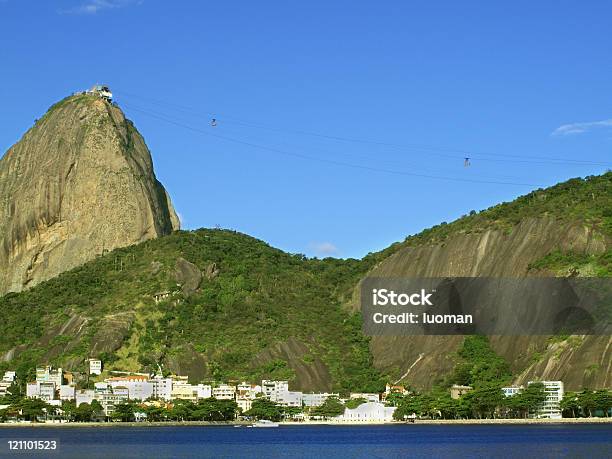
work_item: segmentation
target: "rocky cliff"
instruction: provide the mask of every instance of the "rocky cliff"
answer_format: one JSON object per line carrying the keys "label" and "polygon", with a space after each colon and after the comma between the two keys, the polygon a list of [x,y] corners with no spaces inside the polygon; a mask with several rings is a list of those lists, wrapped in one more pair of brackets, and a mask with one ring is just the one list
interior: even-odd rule
{"label": "rocky cliff", "polygon": [[[588,256],[607,253],[610,247],[608,238],[585,220],[559,219],[544,215],[540,217],[527,217],[501,229],[495,229],[495,224],[490,229],[453,231],[443,240],[409,242],[376,266],[368,275],[379,277],[474,277],[479,276],[502,277],[521,277],[531,275],[553,275],[558,273],[536,272],[530,269],[531,264],[554,251]],[[515,383],[523,383],[534,378],[564,380],[568,389],[580,389],[584,387],[609,387],[612,382],[612,336],[578,336],[570,337],[524,336],[520,337],[494,336],[491,340],[493,348],[508,361],[517,377]],[[403,337],[376,336],[372,338],[371,347],[376,367],[397,376],[398,380],[416,387],[428,388],[450,373],[454,367],[456,352],[463,341],[463,336],[425,336]],[[602,189],[606,202],[610,195],[610,175]],[[358,308],[359,301],[354,301],[353,308]]]}
{"label": "rocky cliff", "polygon": [[154,174],[150,153],[142,137],[118,107],[93,95],[82,94],[69,97],[54,105],[0,160],[0,294],[21,290],[53,277],[110,250],[167,234],[179,228],[179,222],[168,195]]}

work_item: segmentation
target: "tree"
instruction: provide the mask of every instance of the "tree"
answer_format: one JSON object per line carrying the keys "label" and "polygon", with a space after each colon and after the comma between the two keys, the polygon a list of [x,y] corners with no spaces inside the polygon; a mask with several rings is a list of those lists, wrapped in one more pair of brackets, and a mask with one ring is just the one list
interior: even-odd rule
{"label": "tree", "polygon": [[578,402],[582,409],[585,414],[588,413],[588,417],[592,417],[592,413],[596,408],[597,404],[596,403],[595,396],[594,392],[587,389],[585,389],[578,395]]}
{"label": "tree", "polygon": [[525,418],[529,412],[537,413],[546,399],[546,394],[544,385],[540,382],[536,382],[531,384],[530,384],[521,392],[513,396],[520,405],[525,409]]}
{"label": "tree", "polygon": [[167,409],[163,407],[153,406],[146,406],[144,409],[148,421],[161,421],[167,419],[169,414]]}
{"label": "tree", "polygon": [[17,406],[18,409],[21,410],[23,416],[26,420],[35,421],[38,417],[43,416],[48,411],[49,405],[45,401],[35,398],[26,398],[21,400]]}
{"label": "tree", "polygon": [[356,408],[362,404],[367,402],[368,401],[364,398],[359,397],[361,398],[356,398],[347,400],[345,404],[346,409],[347,408],[352,409]]}
{"label": "tree", "polygon": [[258,419],[265,419],[273,421],[279,421],[282,416],[282,410],[280,406],[270,400],[263,398],[259,398],[253,401],[251,409],[245,412],[245,415],[257,418]]}
{"label": "tree", "polygon": [[345,407],[338,398],[334,397],[328,397],[325,401],[321,406],[317,407],[313,410],[312,414],[317,416],[321,416],[325,418],[334,417],[338,416],[344,413]]}
{"label": "tree", "polygon": [[114,410],[112,414],[112,418],[120,420],[122,422],[129,422],[134,420],[134,404],[128,401],[128,402],[116,404],[114,407]]}
{"label": "tree", "polygon": [[497,408],[503,405],[504,401],[504,396],[499,384],[495,383],[487,383],[467,393],[463,397],[469,404],[469,405],[478,418],[486,417],[484,418],[495,417],[495,412]]}
{"label": "tree", "polygon": [[612,392],[606,389],[602,389],[595,392],[593,397],[594,399],[594,405],[597,410],[602,410],[605,417],[608,417],[610,408],[612,408]]}
{"label": "tree", "polygon": [[80,422],[90,422],[94,414],[93,402],[91,405],[86,403],[82,403],[77,407],[75,408],[74,413],[73,412],[75,421]]}
{"label": "tree", "polygon": [[571,413],[571,417],[576,418],[576,413],[580,411],[580,406],[577,393],[569,391],[564,394],[564,396],[560,403],[560,407],[562,411],[564,416],[567,417],[565,413]]}

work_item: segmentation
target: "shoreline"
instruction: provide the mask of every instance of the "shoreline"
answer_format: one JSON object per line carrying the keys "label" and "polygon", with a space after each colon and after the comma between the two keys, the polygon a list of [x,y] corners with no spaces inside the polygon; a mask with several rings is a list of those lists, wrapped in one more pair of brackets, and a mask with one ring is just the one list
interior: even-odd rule
{"label": "shoreline", "polygon": [[[541,425],[568,424],[612,424],[612,417],[606,418],[573,418],[551,419],[495,419],[433,420],[418,420],[414,423],[397,421],[389,422],[342,422],[326,421],[296,422],[292,421],[284,422],[279,422],[279,426],[342,426],[355,427],[359,426],[420,425]],[[21,428],[81,428],[87,428],[140,427],[144,428],[151,427],[206,427],[233,426],[246,427],[252,425],[252,422],[234,421],[227,422],[189,421],[148,422],[66,422],[30,423],[26,422],[12,423],[0,423],[0,429],[16,427]]]}

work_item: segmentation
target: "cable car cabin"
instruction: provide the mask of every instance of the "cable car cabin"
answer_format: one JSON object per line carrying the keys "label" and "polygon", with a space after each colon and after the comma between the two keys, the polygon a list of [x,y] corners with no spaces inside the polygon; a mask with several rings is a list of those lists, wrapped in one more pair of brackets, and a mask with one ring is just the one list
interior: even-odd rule
{"label": "cable car cabin", "polygon": [[112,93],[109,88],[108,86],[100,85],[94,85],[90,91],[92,93],[109,102],[112,102]]}

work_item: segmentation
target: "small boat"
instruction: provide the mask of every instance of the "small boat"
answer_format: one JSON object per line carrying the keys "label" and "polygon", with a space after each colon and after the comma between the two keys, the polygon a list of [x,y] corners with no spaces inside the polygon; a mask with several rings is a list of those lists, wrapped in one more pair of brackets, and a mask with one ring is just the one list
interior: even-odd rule
{"label": "small boat", "polygon": [[269,420],[260,420],[248,427],[279,427],[279,424],[271,421]]}

